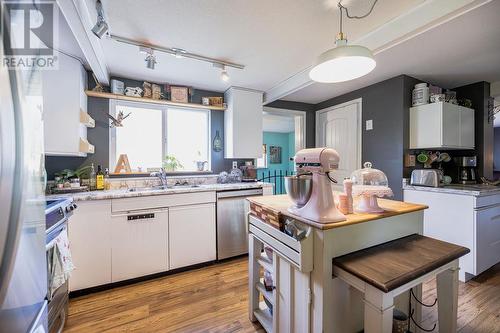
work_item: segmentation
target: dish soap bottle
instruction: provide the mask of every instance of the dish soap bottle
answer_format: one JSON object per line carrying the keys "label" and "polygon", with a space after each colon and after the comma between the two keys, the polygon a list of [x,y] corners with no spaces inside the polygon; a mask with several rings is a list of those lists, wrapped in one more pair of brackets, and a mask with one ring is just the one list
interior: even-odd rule
{"label": "dish soap bottle", "polygon": [[104,175],[103,173],[100,165],[98,165],[98,167],[96,177],[96,189],[99,190],[104,190]]}
{"label": "dish soap bottle", "polygon": [[92,191],[96,190],[96,172],[94,166],[94,164],[92,163],[90,168],[89,177],[89,190]]}

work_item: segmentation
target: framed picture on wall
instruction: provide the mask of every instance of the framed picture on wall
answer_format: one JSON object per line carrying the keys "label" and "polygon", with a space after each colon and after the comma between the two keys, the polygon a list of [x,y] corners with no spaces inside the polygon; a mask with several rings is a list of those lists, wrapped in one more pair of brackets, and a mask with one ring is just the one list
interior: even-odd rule
{"label": "framed picture on wall", "polygon": [[279,146],[270,146],[269,155],[270,153],[270,163],[273,164],[281,164],[281,147]]}
{"label": "framed picture on wall", "polygon": [[267,146],[268,145],[264,144],[262,146],[263,151],[262,153],[262,157],[256,159],[256,167],[259,168],[267,168]]}

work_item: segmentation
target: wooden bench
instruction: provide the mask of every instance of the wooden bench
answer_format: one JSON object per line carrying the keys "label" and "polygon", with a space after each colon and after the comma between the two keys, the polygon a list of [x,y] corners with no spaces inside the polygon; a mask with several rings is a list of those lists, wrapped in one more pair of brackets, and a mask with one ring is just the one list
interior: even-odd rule
{"label": "wooden bench", "polygon": [[458,297],[458,258],[468,253],[469,249],[421,235],[415,234],[333,259],[333,274],[364,294],[364,332],[371,333],[392,332],[392,326],[394,303],[394,297],[420,285],[433,276],[437,276],[438,312],[439,332],[456,332]]}

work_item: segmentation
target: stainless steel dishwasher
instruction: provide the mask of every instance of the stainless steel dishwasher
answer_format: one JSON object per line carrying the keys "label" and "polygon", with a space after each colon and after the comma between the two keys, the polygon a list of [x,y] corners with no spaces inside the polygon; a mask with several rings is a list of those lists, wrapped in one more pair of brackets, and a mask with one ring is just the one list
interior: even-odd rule
{"label": "stainless steel dishwasher", "polygon": [[260,187],[259,189],[237,190],[233,190],[217,192],[217,259],[224,259],[244,254],[248,252],[248,235],[246,225],[246,209],[248,202],[244,199],[251,196],[263,196],[263,191]]}

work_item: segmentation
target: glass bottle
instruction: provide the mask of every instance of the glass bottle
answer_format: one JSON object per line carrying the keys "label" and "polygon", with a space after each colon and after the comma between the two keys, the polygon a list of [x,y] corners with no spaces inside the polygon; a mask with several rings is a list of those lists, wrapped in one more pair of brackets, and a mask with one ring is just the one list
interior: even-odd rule
{"label": "glass bottle", "polygon": [[222,151],[222,140],[219,133],[219,130],[216,130],[216,135],[213,140],[213,149],[215,152],[219,152]]}
{"label": "glass bottle", "polygon": [[105,168],[104,177],[104,186],[105,190],[109,190],[110,189],[109,174],[109,169],[107,168]]}
{"label": "glass bottle", "polygon": [[92,163],[91,166],[89,174],[89,188],[91,191],[96,190],[96,172],[94,167],[94,163]]}
{"label": "glass bottle", "polygon": [[96,175],[96,190],[104,190],[104,173],[103,173],[100,165],[98,165],[98,167]]}

